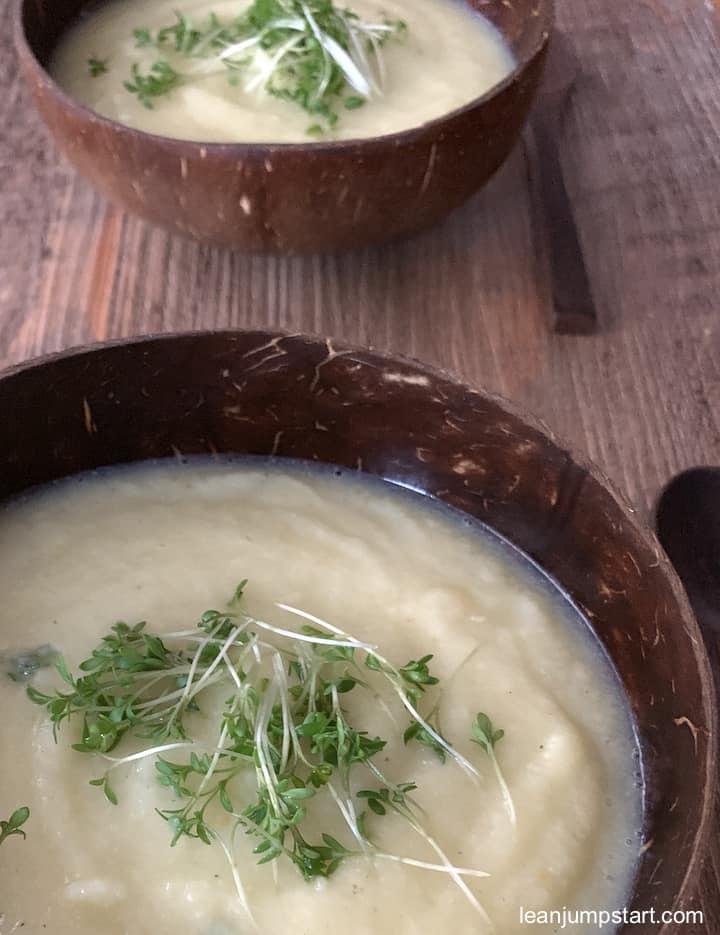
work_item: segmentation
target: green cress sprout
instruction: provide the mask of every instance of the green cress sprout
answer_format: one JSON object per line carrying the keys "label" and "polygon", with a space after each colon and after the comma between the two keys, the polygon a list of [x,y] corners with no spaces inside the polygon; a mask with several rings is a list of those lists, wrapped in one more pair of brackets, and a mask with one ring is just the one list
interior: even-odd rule
{"label": "green cress sprout", "polygon": [[88,60],[88,71],[91,77],[97,77],[108,72],[108,64],[106,59],[100,59],[96,57],[90,57]]}
{"label": "green cress sprout", "polygon": [[[159,56],[144,73],[137,62],[132,65],[130,79],[124,82],[125,89],[136,96],[145,107],[152,109],[157,101],[181,84],[199,83],[212,74],[225,73],[231,84],[240,85],[249,93],[258,90],[298,105],[314,119],[307,132],[319,136],[337,125],[342,111],[355,109],[382,93],[386,72],[383,49],[388,40],[400,37],[408,29],[404,21],[383,19],[378,22],[366,22],[351,10],[334,5],[332,0],[257,0],[236,18],[221,18],[212,12],[203,22],[194,24],[189,17],[176,12],[176,21],[155,31],[139,26],[133,33],[137,49],[154,49]],[[87,64],[94,77],[107,71],[107,60],[93,57]]]}
{"label": "green cress sprout", "polygon": [[489,717],[483,713],[478,713],[475,721],[472,725],[472,735],[471,739],[483,749],[490,759],[499,785],[502,793],[506,808],[512,824],[516,824],[516,815],[513,801],[495,754],[495,746],[505,735],[504,731],[494,727]]}
{"label": "green cress sprout", "polygon": [[22,829],[22,827],[28,819],[30,815],[30,811],[28,807],[24,806],[17,809],[13,812],[8,820],[0,820],[0,845],[10,837],[14,835],[22,836],[23,839],[27,836]]}
{"label": "green cress sprout", "polygon": [[125,81],[124,86],[129,92],[136,94],[141,103],[148,109],[152,109],[154,99],[166,94],[180,83],[180,76],[166,61],[156,61],[146,75],[142,75],[137,64],[133,65],[131,71],[131,81]]}
{"label": "green cress sprout", "polygon": [[[152,757],[158,782],[173,800],[157,814],[167,823],[172,847],[185,837],[220,846],[228,860],[239,897],[250,915],[237,860],[239,841],[246,836],[259,863],[289,859],[306,880],[330,876],[345,859],[354,858],[385,860],[448,874],[480,914],[486,915],[464,878],[487,876],[483,871],[453,866],[436,840],[423,828],[422,813],[412,796],[416,783],[391,781],[376,761],[388,742],[358,726],[342,702],[352,693],[368,692],[396,724],[396,719],[377,689],[388,687],[412,722],[404,734],[405,743],[418,742],[479,780],[482,774],[417,710],[425,695],[440,681],[429,672],[430,654],[397,668],[374,647],[301,610],[282,603],[277,607],[303,621],[300,630],[286,629],[252,617],[240,609],[246,582],[241,582],[225,610],[207,610],[194,627],[160,635],[149,632],[145,624],[116,623],[73,676],[61,656],[55,664],[65,686],[49,694],[28,685],[29,699],[47,709],[56,736],[65,721],[79,722],[80,732],[72,748],[103,763],[103,773],[91,781],[114,806],[120,801],[112,781],[114,772],[125,764]],[[391,813],[402,818],[437,856],[435,863],[385,852],[373,843],[375,823]],[[308,806],[319,795],[331,797],[347,829],[347,840],[341,841],[311,823]],[[203,702],[210,690],[225,701],[216,718],[214,739],[204,743],[193,737],[193,712],[213,710]],[[494,746],[502,735],[480,714],[472,733],[496,766]],[[143,749],[123,755],[119,747],[130,737],[144,742]],[[254,776],[254,791],[249,797],[238,778]]]}

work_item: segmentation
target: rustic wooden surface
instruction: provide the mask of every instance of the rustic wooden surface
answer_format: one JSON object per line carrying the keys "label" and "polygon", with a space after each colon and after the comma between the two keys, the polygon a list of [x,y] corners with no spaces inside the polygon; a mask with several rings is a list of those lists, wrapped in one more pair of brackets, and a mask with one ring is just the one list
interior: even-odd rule
{"label": "rustic wooden surface", "polygon": [[[298,259],[250,258],[185,242],[128,217],[96,195],[57,154],[32,109],[18,76],[7,28],[0,39],[0,365],[83,342],[147,332],[210,327],[274,327],[317,332],[422,357],[516,400],[596,461],[641,512],[649,513],[660,486],[674,473],[690,465],[720,462],[720,11],[709,0],[559,0],[559,19],[584,64],[560,140],[564,169],[586,255],[600,319],[600,333],[592,337],[554,337],[547,330],[547,282],[531,236],[525,158],[519,149],[488,188],[442,226],[411,241],[343,256]],[[720,933],[720,822],[700,896],[707,920],[697,932]],[[7,24],[9,0],[0,0],[0,15]]]}

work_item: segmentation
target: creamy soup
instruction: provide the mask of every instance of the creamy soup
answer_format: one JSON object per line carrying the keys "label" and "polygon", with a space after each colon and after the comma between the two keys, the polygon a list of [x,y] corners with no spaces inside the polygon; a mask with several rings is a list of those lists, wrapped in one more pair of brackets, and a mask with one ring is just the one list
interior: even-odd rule
{"label": "creamy soup", "polygon": [[[237,935],[241,933],[323,935],[519,934],[521,910],[621,908],[628,897],[639,847],[642,801],[634,730],[616,676],[579,614],[532,565],[495,536],[451,511],[405,490],[336,470],[252,460],[147,464],[86,475],[31,494],[0,509],[0,660],[16,679],[0,679],[0,818],[28,805],[27,839],[11,835],[0,845],[0,932],[65,935]],[[150,718],[161,685],[171,708],[204,678],[206,687],[184,714],[185,734],[140,738],[131,731],[104,751],[78,752],[71,745],[84,742],[82,712],[57,724],[57,744],[47,708],[27,698],[73,692],[46,660],[52,646],[75,676],[82,660],[95,659],[84,674],[98,679],[94,650],[118,620],[162,636],[170,667],[163,683],[155,671],[136,671],[119,694],[139,691],[135,710]],[[271,845],[256,830],[263,816],[246,817],[262,786],[285,796],[305,841],[322,846],[307,881],[287,853],[260,864]],[[313,786],[305,762],[331,762],[314,754],[324,710],[334,710],[370,746],[381,737],[387,744]],[[225,776],[232,777],[207,811],[207,841],[184,834],[170,847],[179,825],[158,815],[183,808],[192,789],[211,788]],[[249,702],[250,735],[223,728]],[[295,757],[297,784],[275,785]],[[255,743],[255,759],[227,756]],[[284,718],[307,725],[288,738]],[[260,700],[253,709],[246,690],[251,683]]]}
{"label": "creamy soup", "polygon": [[[493,25],[460,0],[353,0],[349,5],[371,39],[363,39],[359,53],[351,42],[347,47],[369,84],[365,85],[351,69],[337,96],[325,89],[326,79],[319,72],[317,83],[309,83],[311,110],[318,90],[338,121],[331,127],[321,109],[314,115],[295,102],[268,93],[268,83],[278,85],[281,95],[295,79],[277,71],[299,47],[291,47],[294,33],[288,28],[288,43],[280,40],[267,51],[246,45],[221,60],[232,40],[217,39],[208,24],[213,14],[221,24],[230,24],[247,6],[246,0],[189,0],[159,0],[150,6],[143,0],[111,0],[86,17],[65,35],[50,64],[50,72],[70,95],[105,116],[147,132],[182,139],[210,142],[308,142],[308,131],[332,140],[384,135],[417,126],[460,107],[493,87],[510,73],[515,63],[511,52]],[[128,90],[126,83],[138,88],[131,69],[137,65],[142,80],[159,61],[164,69],[147,98]],[[174,25],[178,8],[185,17],[180,32],[165,33],[158,49],[157,30]],[[333,47],[321,67],[346,59],[333,59]],[[183,46],[192,27],[204,36],[192,38]],[[268,77],[276,63],[275,77]]]}

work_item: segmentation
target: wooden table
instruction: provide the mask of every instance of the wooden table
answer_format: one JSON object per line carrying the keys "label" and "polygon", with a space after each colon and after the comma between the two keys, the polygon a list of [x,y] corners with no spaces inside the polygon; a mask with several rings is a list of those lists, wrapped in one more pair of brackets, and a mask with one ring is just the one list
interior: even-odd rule
{"label": "wooden table", "polygon": [[[348,255],[286,259],[249,257],[185,242],[127,216],[95,194],[58,155],[30,105],[18,76],[7,28],[0,43],[0,365],[83,342],[147,332],[220,327],[273,327],[322,333],[423,358],[514,399],[595,460],[641,512],[648,514],[659,489],[674,472],[699,463],[720,463],[720,12],[710,0],[558,0],[560,25],[567,30],[584,65],[562,138],[564,168],[586,254],[601,323],[597,337],[557,337],[547,331],[547,283],[531,237],[525,162],[521,148],[482,193],[439,228],[410,241]],[[707,921],[697,932],[720,933],[720,822],[701,895]],[[0,13],[6,23],[10,0],[0,0]]]}

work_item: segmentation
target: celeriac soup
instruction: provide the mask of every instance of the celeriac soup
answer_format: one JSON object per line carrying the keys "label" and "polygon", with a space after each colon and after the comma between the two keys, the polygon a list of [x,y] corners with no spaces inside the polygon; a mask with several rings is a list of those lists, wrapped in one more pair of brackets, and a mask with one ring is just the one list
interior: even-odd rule
{"label": "celeriac soup", "polygon": [[515,935],[526,930],[520,912],[624,907],[641,845],[642,792],[634,727],[617,676],[578,611],[529,561],[475,521],[415,493],[349,472],[288,461],[199,459],[182,464],[156,462],[94,472],[35,491],[0,508],[0,819],[0,932],[62,935],[288,935],[431,935]]}
{"label": "celeriac soup", "polygon": [[495,27],[461,0],[350,0],[349,5],[326,0],[160,0],[150,5],[141,0],[111,0],[90,12],[62,38],[48,69],[68,94],[102,115],[146,132],[175,138],[208,142],[306,142],[316,139],[346,139],[384,135],[418,126],[466,104],[502,81],[514,69],[514,56]]}

